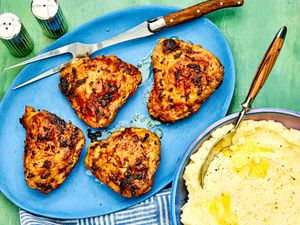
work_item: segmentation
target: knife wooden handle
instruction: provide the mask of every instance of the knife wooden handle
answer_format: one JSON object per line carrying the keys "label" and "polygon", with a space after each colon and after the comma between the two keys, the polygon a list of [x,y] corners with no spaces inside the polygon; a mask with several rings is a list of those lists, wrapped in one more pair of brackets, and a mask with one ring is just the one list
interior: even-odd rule
{"label": "knife wooden handle", "polygon": [[287,31],[287,27],[282,27],[278,32],[270,46],[266,52],[259,66],[255,76],[252,82],[247,98],[250,97],[253,101],[257,95],[267,79],[272,69],[281,50],[284,43],[284,39]]}
{"label": "knife wooden handle", "polygon": [[166,15],[162,18],[164,18],[166,23],[166,27],[169,27],[197,18],[214,11],[225,8],[230,7],[238,7],[243,5],[244,1],[245,0],[209,0],[184,9],[174,13]]}

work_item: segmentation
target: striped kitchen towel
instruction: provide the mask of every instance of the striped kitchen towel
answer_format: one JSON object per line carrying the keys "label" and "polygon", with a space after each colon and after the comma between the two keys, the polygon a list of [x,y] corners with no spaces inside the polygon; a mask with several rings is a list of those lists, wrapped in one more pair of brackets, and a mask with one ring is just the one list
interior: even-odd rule
{"label": "striped kitchen towel", "polygon": [[21,225],[171,225],[170,214],[169,216],[170,201],[170,197],[171,193],[170,189],[165,189],[152,197],[136,205],[119,212],[113,213],[107,215],[89,218],[72,220],[63,220],[51,219],[34,215],[25,211],[20,208],[20,219]]}

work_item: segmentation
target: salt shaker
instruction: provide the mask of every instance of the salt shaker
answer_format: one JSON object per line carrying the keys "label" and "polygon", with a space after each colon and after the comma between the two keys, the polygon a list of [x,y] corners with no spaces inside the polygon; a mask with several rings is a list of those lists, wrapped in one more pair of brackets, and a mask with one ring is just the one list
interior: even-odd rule
{"label": "salt shaker", "polygon": [[3,43],[8,49],[11,54],[18,57],[22,57],[28,55],[32,50],[34,45],[32,40],[30,36],[18,17],[14,14],[10,13],[4,13],[0,15],[0,38]]}
{"label": "salt shaker", "polygon": [[61,36],[66,33],[68,28],[66,20],[59,5],[57,0],[32,0],[31,9],[34,16],[37,20],[41,27],[45,35],[50,38],[57,38]]}

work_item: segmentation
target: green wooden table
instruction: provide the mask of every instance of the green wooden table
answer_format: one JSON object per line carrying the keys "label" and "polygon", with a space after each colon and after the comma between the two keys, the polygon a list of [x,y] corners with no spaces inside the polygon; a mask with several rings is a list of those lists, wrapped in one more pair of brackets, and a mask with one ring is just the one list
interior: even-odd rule
{"label": "green wooden table", "polygon": [[[285,45],[268,81],[252,107],[271,107],[286,108],[297,111],[300,111],[300,5],[300,0],[246,0],[245,4],[242,8],[228,9],[212,13],[207,17],[218,26],[227,38],[232,50],[236,65],[236,87],[234,95],[229,111],[229,113],[240,111],[240,104],[244,99],[253,76],[260,61],[264,53],[278,29],[283,25],[288,26],[288,32]],[[150,4],[158,4],[179,6],[184,7],[198,3],[200,0],[94,0],[59,0],[68,22],[70,30],[94,18],[115,10],[132,6]],[[33,38],[35,45],[33,52],[27,58],[32,57],[41,50],[54,41],[44,36],[37,22],[33,17],[30,10],[30,0],[0,0],[0,13],[9,11],[18,15]],[[16,69],[4,72],[4,68],[8,66],[24,60],[25,58],[17,58],[10,55],[4,45],[0,44],[0,100],[12,82],[21,69]],[[14,225],[19,224],[18,208],[14,205],[0,193],[0,225]]]}

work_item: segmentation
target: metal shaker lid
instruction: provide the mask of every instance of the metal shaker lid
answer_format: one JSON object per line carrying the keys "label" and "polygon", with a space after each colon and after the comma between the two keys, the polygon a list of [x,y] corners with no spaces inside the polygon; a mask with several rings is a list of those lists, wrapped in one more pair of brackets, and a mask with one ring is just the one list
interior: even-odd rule
{"label": "metal shaker lid", "polygon": [[19,18],[14,14],[10,13],[4,13],[0,15],[0,38],[8,40],[13,38],[17,36],[20,33],[21,29],[21,22]]}
{"label": "metal shaker lid", "polygon": [[32,0],[31,8],[33,15],[39,19],[43,20],[47,20],[53,18],[56,14],[58,10],[58,4],[57,0]]}

